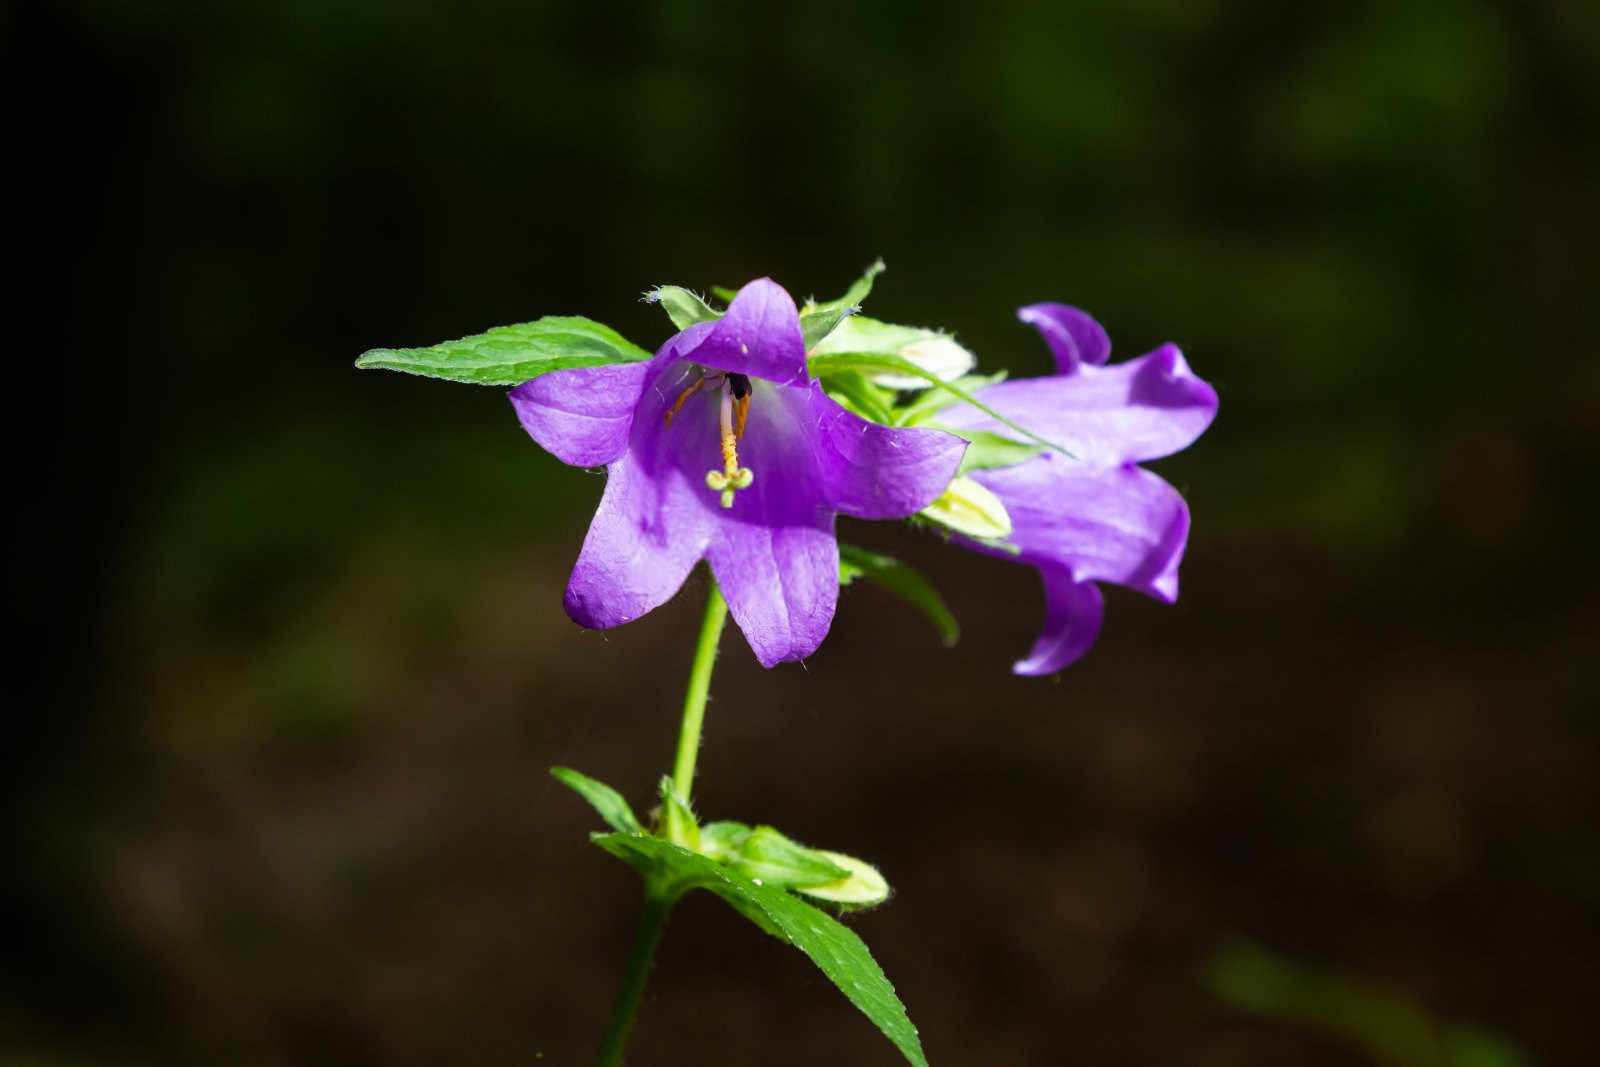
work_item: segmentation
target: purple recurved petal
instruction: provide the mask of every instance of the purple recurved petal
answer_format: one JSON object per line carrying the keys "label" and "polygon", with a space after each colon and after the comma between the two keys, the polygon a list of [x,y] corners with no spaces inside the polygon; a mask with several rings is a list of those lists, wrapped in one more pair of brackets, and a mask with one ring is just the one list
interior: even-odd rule
{"label": "purple recurved petal", "polygon": [[1035,327],[1044,338],[1056,361],[1059,375],[1075,374],[1081,365],[1100,365],[1107,361],[1111,348],[1110,338],[1097,321],[1081,310],[1061,303],[1047,302],[1018,308],[1017,315],[1020,320]]}
{"label": "purple recurved petal", "polygon": [[1103,618],[1103,598],[1095,583],[1075,581],[1068,568],[1052,564],[1043,564],[1038,568],[1045,594],[1045,623],[1028,656],[1012,665],[1018,675],[1038,676],[1056,673],[1082,657],[1098,638]]}
{"label": "purple recurved petal", "polygon": [[576,466],[595,466],[613,461],[627,448],[635,408],[653,364],[648,362],[554,371],[518,386],[507,394],[523,427],[537,443],[565,463]]}
{"label": "purple recurved petal", "polygon": [[809,420],[815,437],[813,448],[825,496],[834,509],[865,519],[892,519],[911,515],[933,501],[951,483],[968,443],[948,433],[929,429],[888,427],[865,420],[841,407],[813,383],[808,394]]}
{"label": "purple recurved petal", "polygon": [[817,649],[829,629],[836,605],[839,561],[832,506],[824,500],[811,447],[813,439],[809,424],[810,390],[756,382],[748,425],[740,444],[740,462],[754,473],[753,485],[737,494],[732,508],[722,510],[706,554],[734,618],[763,667],[805,657]]}
{"label": "purple recurved petal", "polygon": [[706,389],[689,398],[668,429],[663,413],[699,372],[686,363],[659,360],[652,364],[653,377],[644,385],[629,434],[627,452],[608,466],[607,485],[570,579],[565,598],[566,610],[575,621],[590,628],[612,627],[637,618],[672,597],[705,550],[715,526],[715,497],[704,485],[704,473],[719,456],[716,398]]}
{"label": "purple recurved petal", "polygon": [[747,283],[736,295],[722,318],[697,338],[697,343],[680,345],[678,355],[715,369],[762,378],[781,385],[802,383],[808,380],[804,345],[795,304],[787,292],[769,278],[763,278]]}
{"label": "purple recurved petal", "polygon": [[[1160,458],[1185,448],[1207,428],[1216,415],[1219,400],[1213,387],[1192,373],[1177,346],[1168,343],[1141,357],[1108,367],[1085,366],[1072,376],[1013,380],[980,389],[977,399],[1011,420],[1070,450],[1081,464],[1096,467]],[[975,408],[965,405],[942,414],[940,423],[958,429],[982,429],[1000,433],[1015,433]]]}
{"label": "purple recurved petal", "polygon": [[1007,539],[1020,548],[1022,562],[1058,564],[1067,568],[1075,581],[1113,581],[1169,603],[1177,599],[1178,571],[1189,528],[1189,512],[1180,494],[1157,475],[1133,465],[1098,470],[1088,469],[1058,455],[1046,454],[1015,467],[971,472],[971,476],[997,494],[1013,520],[1013,534]]}

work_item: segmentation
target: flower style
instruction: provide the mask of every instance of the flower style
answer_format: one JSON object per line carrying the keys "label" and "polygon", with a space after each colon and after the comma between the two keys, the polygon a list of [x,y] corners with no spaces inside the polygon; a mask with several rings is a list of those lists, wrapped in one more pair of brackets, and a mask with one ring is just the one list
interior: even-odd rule
{"label": "flower style", "polygon": [[818,647],[832,622],[839,586],[839,556],[833,528],[836,512],[874,520],[909,516],[933,500],[953,478],[966,445],[960,439],[937,430],[887,427],[866,421],[837,405],[809,375],[797,310],[789,294],[768,278],[741,288],[721,319],[692,325],[667,341],[651,361],[553,372],[523,384],[508,394],[524,428],[538,443],[568,465],[607,467],[607,485],[565,592],[566,611],[579,624],[597,629],[630,622],[672,597],[700,558],[707,558],[735,619],[763,667],[805,657]]}
{"label": "flower style", "polygon": [[[1175,488],[1136,464],[1177,452],[1195,440],[1213,420],[1219,403],[1213,387],[1192,374],[1177,346],[1168,343],[1134,360],[1106,367],[1111,342],[1102,327],[1086,313],[1060,303],[1042,303],[1020,308],[1017,316],[1041,332],[1059,368],[1055,377],[1007,381],[980,390],[975,397],[1010,420],[1069,450],[1075,458],[1046,450],[1014,466],[972,470],[967,475],[995,494],[1011,517],[1010,549],[958,536],[969,547],[1036,566],[1045,588],[1046,616],[1043,630],[1028,656],[1013,665],[1019,675],[1045,675],[1059,671],[1081,657],[1095,641],[1102,623],[1103,601],[1096,582],[1109,580],[1171,604],[1177,598],[1179,566],[1190,524],[1187,506]],[[1008,432],[1005,426],[968,404],[942,413],[937,423],[957,431]]]}

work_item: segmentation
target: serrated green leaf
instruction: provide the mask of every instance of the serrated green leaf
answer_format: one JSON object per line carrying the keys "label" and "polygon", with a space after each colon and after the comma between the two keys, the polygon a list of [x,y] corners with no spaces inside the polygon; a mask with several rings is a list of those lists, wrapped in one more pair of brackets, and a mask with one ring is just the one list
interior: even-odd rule
{"label": "serrated green leaf", "polygon": [[[930,389],[916,395],[910,402],[896,410],[894,425],[914,425],[926,418],[963,401],[956,391]],[[1003,371],[990,375],[967,375],[956,379],[949,384],[957,390],[973,394],[990,385],[1003,381],[1008,377],[1007,372]]]}
{"label": "serrated green leaf", "polygon": [[1039,455],[1042,451],[1036,444],[1020,442],[1000,434],[984,431],[977,431],[937,427],[968,441],[969,445],[958,469],[958,474],[973,470],[1003,468],[1017,465]]}
{"label": "serrated green leaf", "polygon": [[808,368],[812,376],[819,379],[847,371],[868,372],[888,371],[918,377],[966,402],[1025,438],[1073,459],[1077,458],[1071,451],[1010,420],[992,408],[978,401],[962,387],[952,382],[946,382],[903,357],[882,353],[825,353],[808,357]]}
{"label": "serrated green leaf", "polygon": [[862,577],[886,589],[923,613],[937,630],[946,646],[952,646],[959,640],[959,625],[938,591],[927,577],[915,569],[897,559],[841,542],[839,548],[841,563],[841,583],[846,584],[858,577]]}
{"label": "serrated green leaf", "polygon": [[917,1034],[893,988],[861,939],[829,915],[776,887],[755,884],[753,880],[702,855],[657,838],[618,834],[593,834],[592,841],[642,872],[653,892],[670,900],[693,888],[705,888],[717,894],[768,932],[796,946],[896,1045],[911,1064],[922,1067],[927,1063]]}
{"label": "serrated green leaf", "polygon": [[497,327],[484,333],[423,348],[371,349],[356,360],[358,369],[387,369],[427,377],[479,385],[515,386],[552,371],[644,361],[651,355],[603,324],[578,316],[547,316],[532,322]]}
{"label": "serrated green leaf", "polygon": [[645,301],[652,303],[658,303],[667,314],[674,326],[680,331],[700,322],[720,320],[724,313],[711,308],[699,295],[683,287],[668,285],[659,287],[646,294]]}
{"label": "serrated green leaf", "polygon": [[624,797],[612,787],[570,768],[552,767],[549,772],[560,782],[577,792],[588,801],[605,822],[616,830],[625,833],[642,833],[643,829]]}

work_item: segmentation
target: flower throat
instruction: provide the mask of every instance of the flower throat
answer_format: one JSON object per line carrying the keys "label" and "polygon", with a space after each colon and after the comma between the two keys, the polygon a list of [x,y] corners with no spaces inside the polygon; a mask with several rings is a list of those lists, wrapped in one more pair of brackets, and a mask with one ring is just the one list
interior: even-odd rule
{"label": "flower throat", "polygon": [[708,385],[720,391],[719,417],[721,437],[722,470],[712,469],[706,473],[705,480],[709,489],[720,494],[720,503],[723,508],[732,508],[736,491],[748,488],[753,482],[753,470],[739,466],[737,444],[746,427],[752,387],[747,375],[728,372],[703,373],[678,396],[663,418],[669,428],[673,418],[693,394]]}

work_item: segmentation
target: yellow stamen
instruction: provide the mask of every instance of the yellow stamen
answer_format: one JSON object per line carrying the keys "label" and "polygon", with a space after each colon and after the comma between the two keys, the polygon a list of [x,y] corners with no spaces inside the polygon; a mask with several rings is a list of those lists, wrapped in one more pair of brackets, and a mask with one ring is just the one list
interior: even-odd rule
{"label": "yellow stamen", "polygon": [[[734,402],[726,386],[722,396],[720,410],[721,446],[724,469],[708,471],[706,475],[706,486],[721,494],[720,503],[723,508],[732,508],[736,490],[748,488],[753,482],[753,472],[748,468],[740,468],[736,444],[744,429],[748,410],[748,396]],[[735,423],[735,409],[737,409],[737,423]]]}

